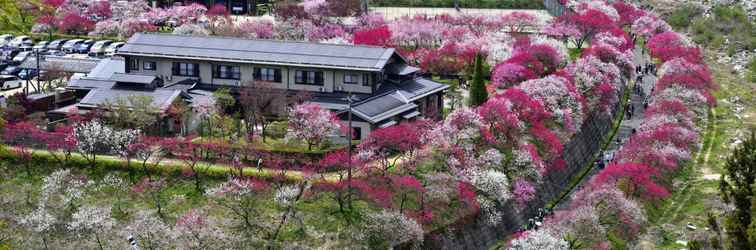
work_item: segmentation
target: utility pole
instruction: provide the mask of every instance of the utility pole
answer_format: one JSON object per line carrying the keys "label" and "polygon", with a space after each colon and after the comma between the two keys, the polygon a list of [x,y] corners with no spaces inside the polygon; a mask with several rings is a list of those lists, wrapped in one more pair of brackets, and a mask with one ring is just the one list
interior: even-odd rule
{"label": "utility pole", "polygon": [[363,14],[364,14],[368,13],[369,9],[369,0],[361,0],[361,10]]}
{"label": "utility pole", "polygon": [[347,138],[348,144],[347,153],[348,157],[347,162],[347,204],[351,211],[352,207],[352,131],[352,112],[353,102],[356,98],[352,95],[351,90],[345,100],[348,102],[348,115],[347,113],[348,119]]}

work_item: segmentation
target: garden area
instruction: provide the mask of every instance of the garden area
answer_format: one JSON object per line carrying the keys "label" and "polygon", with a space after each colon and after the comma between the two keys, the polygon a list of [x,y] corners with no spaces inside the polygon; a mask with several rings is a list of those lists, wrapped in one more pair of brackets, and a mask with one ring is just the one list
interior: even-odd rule
{"label": "garden area", "polygon": [[[139,115],[150,109],[122,110],[117,117],[101,115],[73,116],[71,124],[49,129],[38,115],[26,114],[23,99],[13,100],[3,112],[2,138],[5,145],[0,150],[0,247],[34,249],[127,248],[130,235],[142,249],[175,248],[204,249],[253,248],[285,249],[300,248],[422,248],[436,242],[465,242],[453,237],[456,227],[480,222],[492,226],[506,225],[511,235],[499,235],[511,249],[619,249],[644,243],[639,237],[659,218],[658,211],[674,199],[677,180],[691,172],[685,167],[700,161],[701,150],[718,152],[712,145],[723,139],[712,131],[728,113],[716,104],[718,71],[707,66],[700,48],[654,13],[621,1],[565,1],[572,11],[543,24],[527,13],[515,12],[502,16],[408,16],[388,22],[378,13],[359,13],[356,8],[330,1],[310,1],[278,7],[273,17],[237,21],[220,8],[194,5],[152,9],[142,1],[117,2],[45,1],[38,17],[13,22],[37,32],[126,37],[135,32],[155,30],[167,22],[176,23],[173,33],[188,35],[216,35],[394,47],[425,74],[444,79],[462,78],[469,87],[468,97],[461,95],[442,121],[418,120],[376,130],[350,150],[330,144],[328,137],[346,132],[334,113],[303,101],[283,101],[283,119],[269,119],[270,110],[254,103],[272,96],[242,96],[238,102],[220,90],[214,105],[206,108],[200,132],[159,136],[146,132],[150,119]],[[539,194],[551,188],[552,177],[566,172],[565,149],[589,122],[589,117],[618,115],[614,113],[637,70],[633,50],[641,45],[658,67],[658,78],[648,99],[642,125],[619,150],[611,164],[598,171],[569,198],[568,206],[545,217],[543,226],[524,231],[510,219],[528,216],[542,201]],[[353,16],[354,23],[342,22],[342,16]]]}

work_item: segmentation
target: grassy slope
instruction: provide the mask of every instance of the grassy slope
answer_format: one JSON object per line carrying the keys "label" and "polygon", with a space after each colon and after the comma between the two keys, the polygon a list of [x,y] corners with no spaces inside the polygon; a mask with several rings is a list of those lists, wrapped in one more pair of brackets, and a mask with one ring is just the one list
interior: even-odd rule
{"label": "grassy slope", "polygon": [[[748,128],[756,126],[756,107],[754,91],[756,83],[750,83],[732,74],[729,65],[718,64],[713,60],[707,60],[721,89],[714,93],[718,101],[718,106],[710,111],[710,121],[702,133],[703,145],[700,151],[693,156],[695,160],[688,165],[681,173],[670,198],[649,212],[649,220],[652,224],[642,241],[642,245],[648,249],[679,249],[684,246],[674,243],[679,239],[687,240],[694,233],[685,229],[686,223],[692,223],[701,229],[706,226],[707,212],[713,212],[718,215],[722,213],[722,206],[718,191],[719,176],[723,173],[724,158],[729,154],[731,144],[733,139]],[[735,96],[739,97],[745,109],[742,114],[744,118],[740,121],[736,118],[730,98]]]}

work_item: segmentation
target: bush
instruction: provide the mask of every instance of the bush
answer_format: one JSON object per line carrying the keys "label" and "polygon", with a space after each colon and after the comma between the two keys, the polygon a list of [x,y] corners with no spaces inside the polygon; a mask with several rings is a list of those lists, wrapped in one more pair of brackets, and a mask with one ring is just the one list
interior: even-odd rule
{"label": "bush", "polygon": [[686,4],[676,9],[675,9],[667,19],[667,21],[671,26],[677,30],[687,28],[691,23],[694,18],[699,16],[703,13],[703,9],[699,5],[693,4]]}
{"label": "bush", "polygon": [[754,57],[750,62],[748,65],[748,69],[747,78],[748,79],[752,82],[756,82],[756,57]]}
{"label": "bush", "polygon": [[284,138],[287,132],[288,127],[288,123],[285,121],[278,121],[270,123],[266,129],[266,133],[268,137],[273,138],[280,139]]}

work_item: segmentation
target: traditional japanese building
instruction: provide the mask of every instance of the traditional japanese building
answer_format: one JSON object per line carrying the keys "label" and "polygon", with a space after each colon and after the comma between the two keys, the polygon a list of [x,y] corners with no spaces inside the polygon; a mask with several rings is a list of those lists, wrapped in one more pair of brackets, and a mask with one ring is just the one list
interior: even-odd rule
{"label": "traditional japanese building", "polygon": [[[352,102],[352,128],[357,139],[363,139],[374,129],[392,126],[403,121],[421,118],[439,119],[443,108],[443,94],[448,86],[421,77],[417,68],[408,65],[407,61],[392,48],[285,41],[257,40],[210,36],[190,36],[149,33],[137,33],[115,54],[124,59],[121,68],[106,76],[93,77],[93,75],[72,81],[70,88],[74,86],[89,88],[93,86],[104,86],[108,91],[89,91],[82,101],[101,100],[89,95],[127,95],[114,90],[123,89],[128,81],[138,85],[156,86],[149,91],[154,94],[165,88],[176,89],[176,86],[190,86],[181,90],[189,93],[200,90],[211,91],[221,88],[228,88],[237,93],[243,88],[261,84],[284,90],[291,96],[307,93],[308,101],[335,112],[344,120],[348,118],[349,107],[348,96],[357,97]],[[283,106],[277,109],[284,113],[287,107]],[[104,66],[98,70],[107,71]],[[96,85],[91,81],[100,81]]]}

